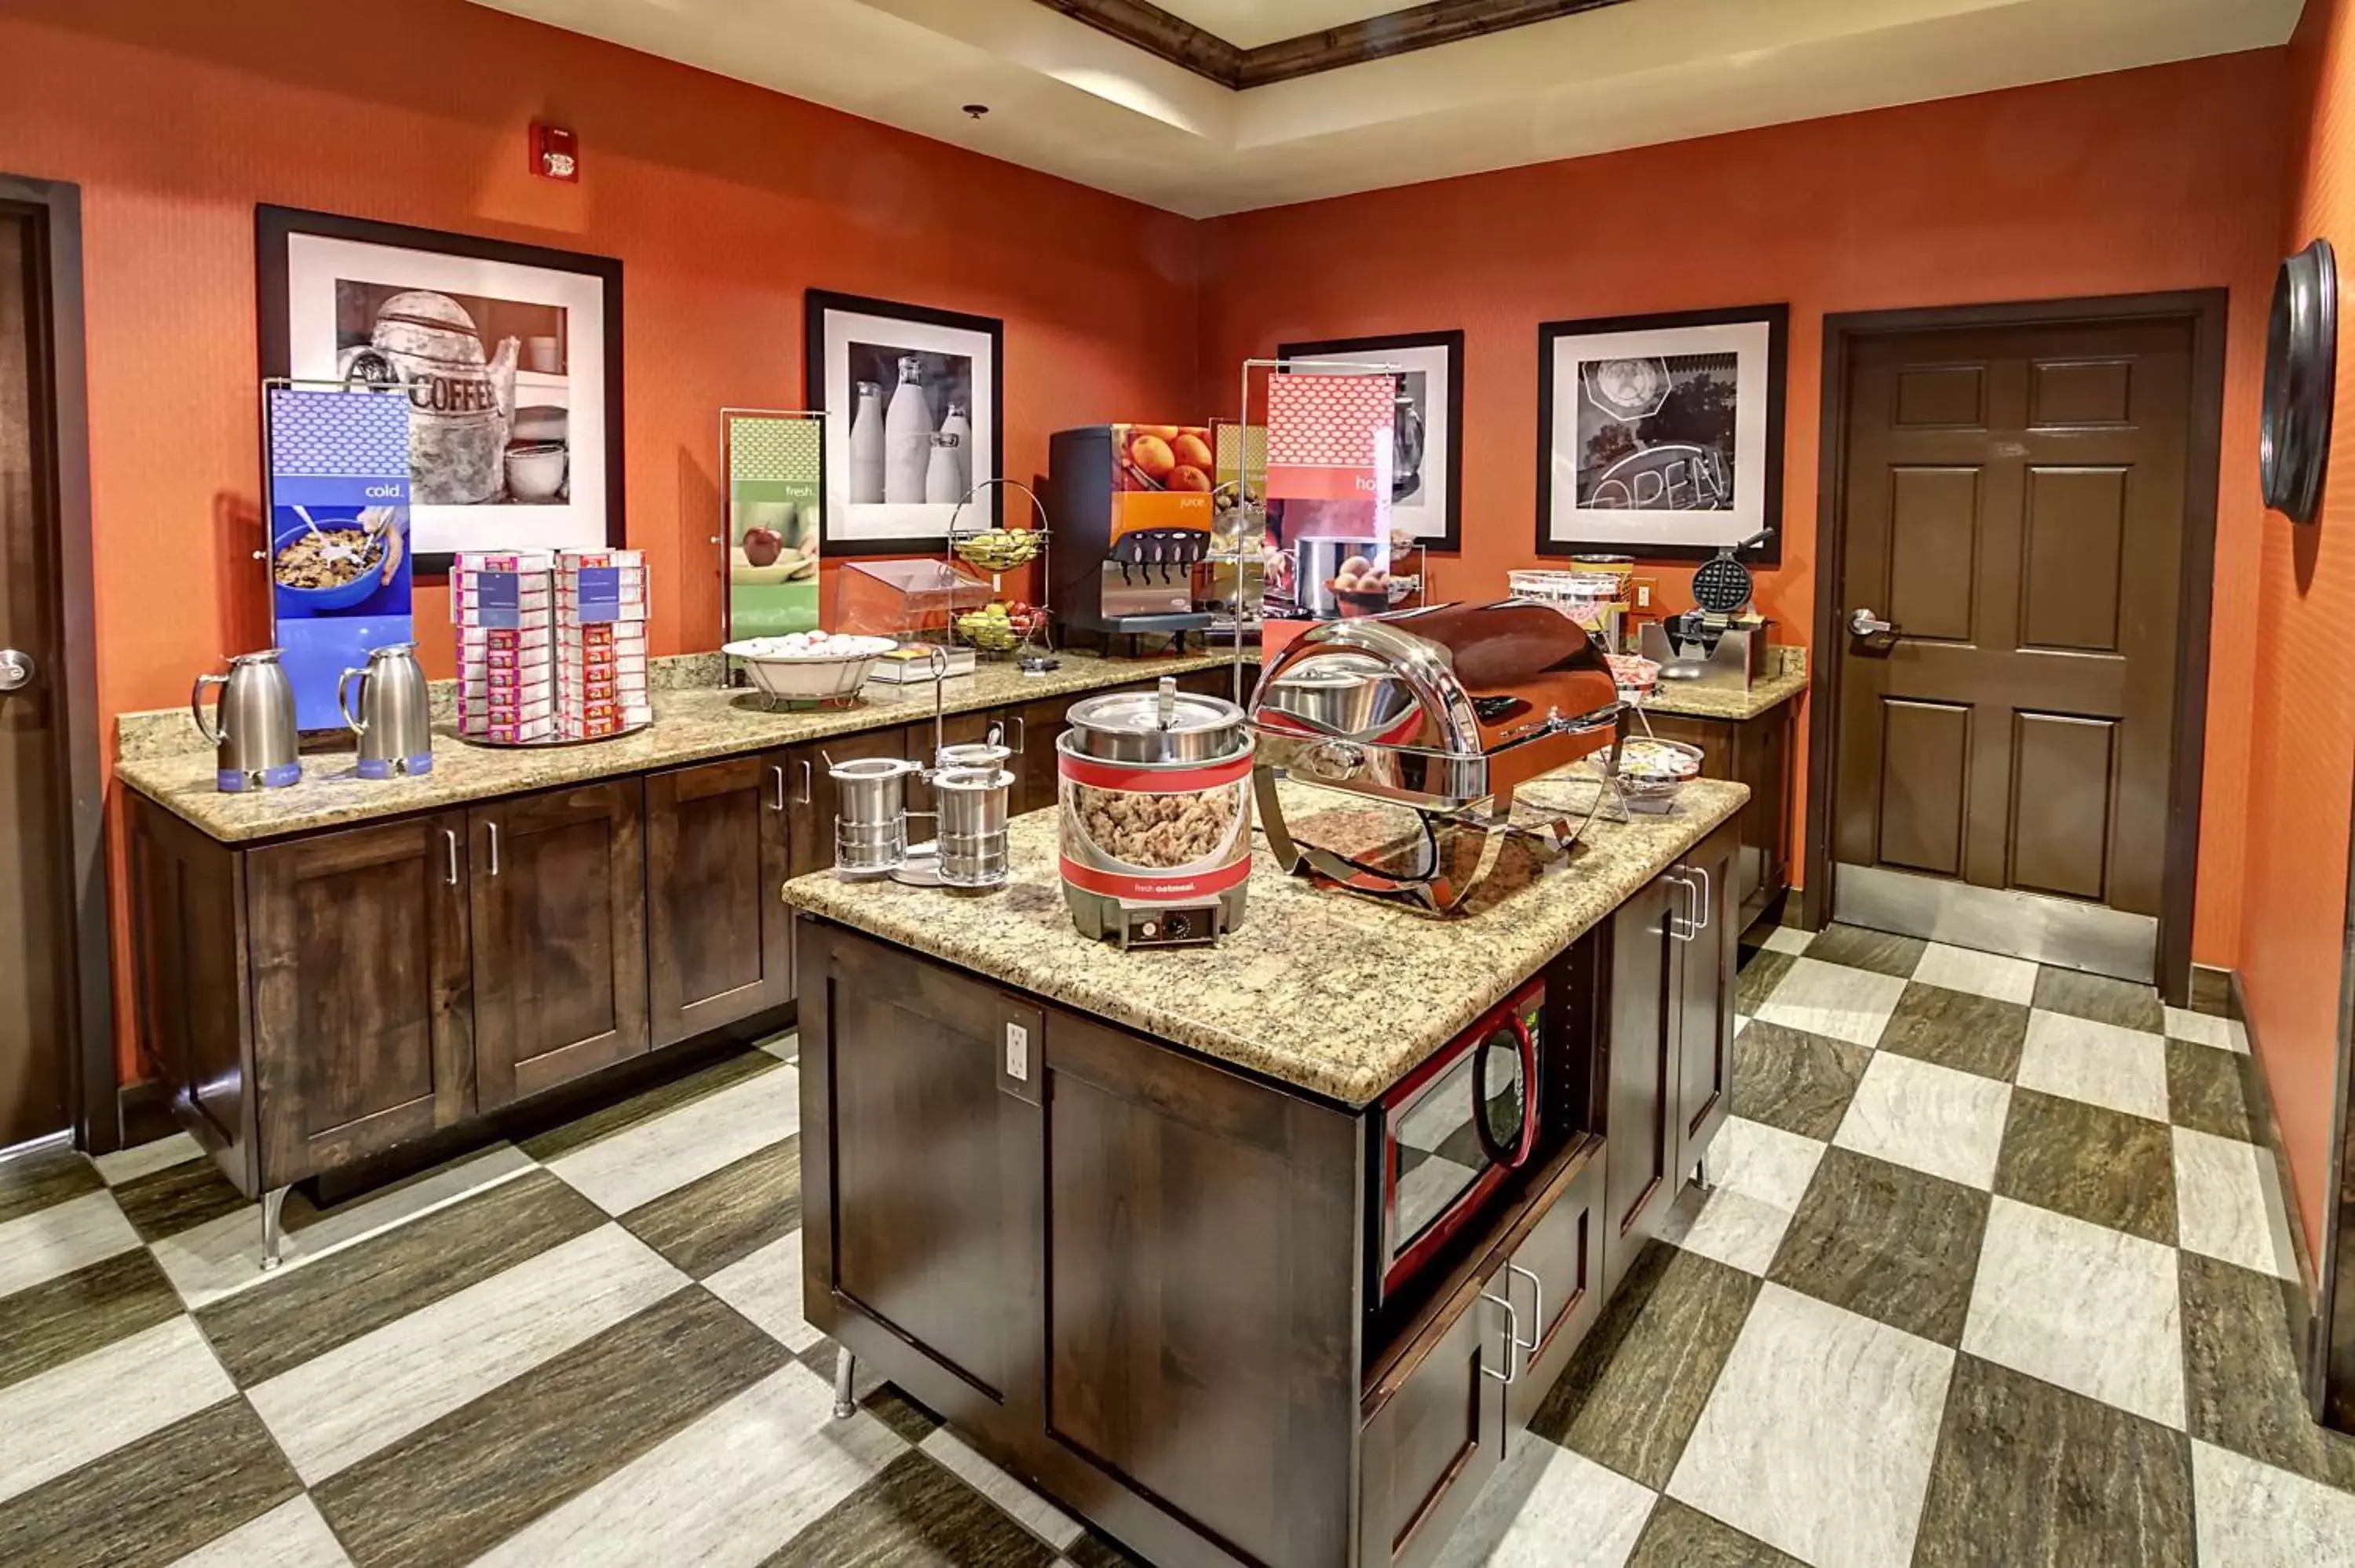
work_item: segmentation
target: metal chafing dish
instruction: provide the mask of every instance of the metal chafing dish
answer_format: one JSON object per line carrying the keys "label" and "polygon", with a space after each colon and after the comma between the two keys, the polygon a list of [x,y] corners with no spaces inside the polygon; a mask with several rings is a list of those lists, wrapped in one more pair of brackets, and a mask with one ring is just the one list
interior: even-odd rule
{"label": "metal chafing dish", "polygon": [[[1454,912],[1497,864],[1518,786],[1599,751],[1610,750],[1606,774],[1614,772],[1623,711],[1610,667],[1585,630],[1544,603],[1509,599],[1487,604],[1454,604],[1317,624],[1273,660],[1260,683],[1251,721],[1258,743],[1253,788],[1263,828],[1278,861],[1289,871],[1436,913]],[[1276,781],[1286,779],[1412,810],[1422,841],[1376,860],[1298,840],[1286,823]]]}

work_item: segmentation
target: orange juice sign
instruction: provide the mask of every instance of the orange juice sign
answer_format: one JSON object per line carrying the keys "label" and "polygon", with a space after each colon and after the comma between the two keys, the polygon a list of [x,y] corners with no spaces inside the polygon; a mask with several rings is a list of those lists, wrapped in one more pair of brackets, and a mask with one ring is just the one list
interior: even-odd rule
{"label": "orange juice sign", "polygon": [[1131,424],[1117,424],[1111,427],[1114,453],[1113,542],[1133,533],[1176,529],[1209,533],[1212,524],[1212,437],[1207,427]]}

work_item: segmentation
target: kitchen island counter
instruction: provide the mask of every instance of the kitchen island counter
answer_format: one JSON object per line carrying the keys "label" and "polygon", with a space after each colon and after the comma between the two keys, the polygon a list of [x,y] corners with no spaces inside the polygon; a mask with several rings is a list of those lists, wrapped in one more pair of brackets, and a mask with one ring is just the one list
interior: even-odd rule
{"label": "kitchen island counter", "polygon": [[[1352,1107],[1368,1104],[1739,811],[1749,793],[1741,784],[1700,779],[1685,786],[1673,814],[1595,822],[1567,863],[1544,868],[1508,855],[1466,915],[1445,920],[1320,887],[1282,873],[1260,842],[1242,925],[1216,946],[1131,952],[1080,936],[1066,908],[1056,854],[1057,812],[1042,810],[1016,819],[1009,829],[1010,885],[992,895],[962,894],[879,880],[847,882],[823,871],[787,883],[785,900],[811,914]],[[1567,811],[1592,800],[1591,789],[1555,779],[1523,787],[1522,805]]]}

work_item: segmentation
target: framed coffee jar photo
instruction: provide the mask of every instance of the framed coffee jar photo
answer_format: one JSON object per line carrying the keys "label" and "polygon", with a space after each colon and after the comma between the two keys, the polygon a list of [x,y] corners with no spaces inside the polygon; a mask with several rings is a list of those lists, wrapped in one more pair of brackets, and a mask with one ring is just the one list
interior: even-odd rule
{"label": "framed coffee jar photo", "polygon": [[411,544],[420,573],[444,573],[456,551],[617,548],[623,544],[622,275],[619,260],[268,205],[257,209],[259,339],[262,378],[405,388],[410,403]]}

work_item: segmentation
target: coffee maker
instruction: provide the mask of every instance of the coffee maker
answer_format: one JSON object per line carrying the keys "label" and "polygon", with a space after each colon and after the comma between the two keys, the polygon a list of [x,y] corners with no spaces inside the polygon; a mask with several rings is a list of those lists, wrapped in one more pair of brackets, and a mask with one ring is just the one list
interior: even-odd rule
{"label": "coffee maker", "polygon": [[1211,437],[1207,427],[1121,423],[1058,431],[1050,439],[1046,504],[1055,529],[1050,600],[1060,632],[1083,631],[1096,636],[1176,635],[1209,629],[1213,617],[1194,603],[1194,567],[1212,551]]}

